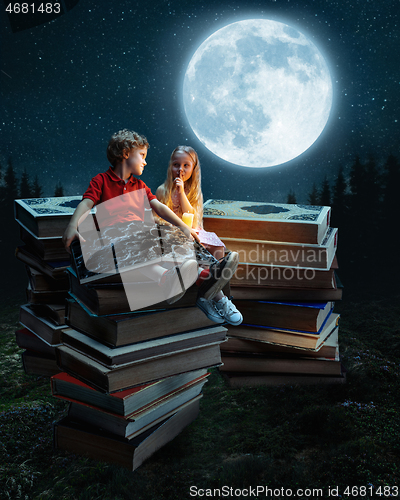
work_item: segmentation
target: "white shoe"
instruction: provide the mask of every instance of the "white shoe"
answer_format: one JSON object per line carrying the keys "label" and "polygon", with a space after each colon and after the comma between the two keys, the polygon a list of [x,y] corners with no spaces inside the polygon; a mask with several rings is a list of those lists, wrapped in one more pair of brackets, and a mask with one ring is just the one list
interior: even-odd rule
{"label": "white shoe", "polygon": [[212,300],[207,300],[202,297],[199,297],[196,302],[197,307],[199,307],[206,315],[210,320],[215,322],[216,323],[221,324],[225,322],[224,318],[223,318],[217,310],[215,306],[215,302]]}
{"label": "white shoe", "polygon": [[242,314],[241,314],[230,300],[224,295],[219,301],[212,301],[216,310],[225,321],[230,324],[236,326],[241,324],[243,320]]}

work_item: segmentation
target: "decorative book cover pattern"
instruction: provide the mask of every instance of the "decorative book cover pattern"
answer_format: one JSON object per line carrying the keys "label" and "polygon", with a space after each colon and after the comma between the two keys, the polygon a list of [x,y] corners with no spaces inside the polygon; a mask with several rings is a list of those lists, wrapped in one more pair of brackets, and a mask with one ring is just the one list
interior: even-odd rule
{"label": "decorative book cover pattern", "polygon": [[72,215],[80,201],[82,200],[82,196],[67,196],[65,197],[58,197],[36,198],[16,200],[19,205],[30,213],[35,217],[38,217],[48,215]]}
{"label": "decorative book cover pattern", "polygon": [[216,200],[212,200],[205,201],[203,217],[224,217],[236,219],[270,220],[313,221],[317,222],[320,216],[328,211],[329,207],[308,205],[269,203],[245,201]]}

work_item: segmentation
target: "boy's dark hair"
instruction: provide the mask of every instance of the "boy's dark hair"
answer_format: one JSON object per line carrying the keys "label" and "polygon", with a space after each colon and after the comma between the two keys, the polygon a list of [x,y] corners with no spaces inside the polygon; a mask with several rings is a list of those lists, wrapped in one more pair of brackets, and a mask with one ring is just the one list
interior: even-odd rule
{"label": "boy's dark hair", "polygon": [[107,157],[112,166],[114,166],[119,162],[123,160],[125,154],[136,148],[144,148],[142,147],[150,148],[147,139],[143,136],[133,131],[127,129],[123,129],[112,135],[107,148]]}

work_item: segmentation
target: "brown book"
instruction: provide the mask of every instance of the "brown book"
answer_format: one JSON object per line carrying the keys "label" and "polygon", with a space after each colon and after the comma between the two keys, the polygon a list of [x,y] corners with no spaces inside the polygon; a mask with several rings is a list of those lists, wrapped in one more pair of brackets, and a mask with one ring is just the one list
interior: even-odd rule
{"label": "brown book", "polygon": [[156,310],[145,312],[134,312],[118,315],[98,316],[92,313],[76,300],[68,299],[66,303],[66,322],[73,328],[81,331],[104,343],[114,346],[119,346],[148,340],[215,325],[198,307],[178,307],[174,309]]}
{"label": "brown book", "polygon": [[341,364],[339,359],[338,351],[335,358],[319,358],[294,356],[290,357],[285,357],[262,354],[248,354],[226,353],[222,354],[221,359],[223,365],[219,367],[219,371],[254,373],[284,373],[341,376]]}
{"label": "brown book", "polygon": [[20,224],[20,235],[21,239],[26,245],[32,253],[36,254],[39,258],[46,261],[49,260],[69,260],[70,256],[66,250],[62,241],[62,237],[44,238],[38,238]]}
{"label": "brown book", "polygon": [[175,353],[187,351],[208,345],[220,343],[226,340],[226,333],[227,329],[219,325],[216,326],[177,334],[118,347],[110,347],[82,333],[70,328],[63,330],[61,336],[62,343],[66,346],[70,347],[111,369],[119,367],[126,364],[136,362],[141,363],[147,360],[153,360],[165,357]]}
{"label": "brown book", "polygon": [[31,304],[46,304],[50,302],[56,303],[62,305],[65,301],[68,295],[68,290],[59,290],[37,291],[32,289],[29,282],[26,289],[26,293],[27,301]]}
{"label": "brown book", "polygon": [[36,255],[29,251],[29,249],[25,246],[19,246],[16,248],[15,255],[18,260],[40,272],[41,272],[54,279],[65,279],[65,274],[66,270],[69,265],[69,261],[65,260],[45,261],[40,258]]}
{"label": "brown book", "polygon": [[[127,284],[118,283],[96,284],[81,284],[73,270],[69,268],[68,273],[70,280],[70,291],[71,295],[84,305],[91,312],[97,315],[108,315],[131,312],[125,289]],[[195,306],[198,292],[198,287],[194,283],[185,293],[182,298],[170,305],[165,301],[145,307],[138,307],[138,310],[148,311],[156,309],[173,309],[181,307]],[[147,304],[147,297],[151,296],[152,287],[160,287],[156,282],[150,283],[134,283],[130,284],[136,289],[139,299],[141,295]]]}
{"label": "brown book", "polygon": [[275,344],[252,340],[240,339],[242,338],[229,337],[227,341],[221,344],[221,353],[236,353],[238,354],[243,353],[266,354],[279,355],[288,357],[293,356],[321,357],[330,358],[335,358],[338,347],[338,328],[334,328],[318,349],[304,348],[297,347],[279,344]]}
{"label": "brown book", "polygon": [[237,252],[239,256],[239,262],[242,264],[258,264],[277,267],[289,268],[287,267],[304,268],[311,270],[330,270],[336,252],[337,244],[337,229],[328,228],[325,236],[320,244],[312,244],[258,240],[253,240],[241,238],[223,237],[221,239],[229,250]]}
{"label": "brown book", "polygon": [[29,304],[29,308],[33,311],[36,316],[42,317],[56,325],[65,325],[65,303],[61,304],[45,303],[47,304]]}
{"label": "brown book", "polygon": [[295,374],[258,374],[236,373],[224,372],[222,374],[228,386],[232,388],[253,387],[260,386],[299,385],[321,385],[342,384],[346,383],[346,373],[342,371],[340,376],[301,375]]}
{"label": "brown book", "polygon": [[310,332],[318,332],[333,309],[333,303],[329,301],[327,302],[290,302],[239,300],[235,300],[235,304],[237,308],[243,316],[243,325],[254,326],[261,326],[271,328],[279,328],[299,330]]}
{"label": "brown book", "polygon": [[28,374],[37,375],[41,375],[45,376],[50,377],[60,372],[60,370],[56,362],[55,358],[47,355],[43,355],[35,352],[27,350],[22,353],[22,360],[24,371]]}
{"label": "brown book", "polygon": [[220,238],[244,238],[252,240],[258,240],[286,242],[320,244],[329,226],[330,218],[330,207],[290,204],[283,204],[247,201],[207,200],[204,204],[203,222],[205,230],[217,233]]}
{"label": "brown book", "polygon": [[50,357],[55,359],[55,346],[51,345],[46,342],[41,338],[26,328],[16,330],[16,342],[19,347],[26,350],[33,351],[46,357]]}
{"label": "brown book", "polygon": [[142,411],[125,417],[105,411],[89,405],[75,402],[70,403],[68,415],[74,421],[86,423],[105,430],[119,436],[131,439],[180,410],[192,402],[194,398],[200,399],[202,397],[201,392],[204,382],[196,384],[177,393]]}
{"label": "brown book", "polygon": [[56,345],[61,343],[61,332],[65,325],[57,325],[46,316],[42,316],[40,311],[28,304],[20,306],[19,316],[19,320],[22,325],[34,333],[44,341],[51,345]]}
{"label": "brown book", "polygon": [[313,289],[315,288],[320,289],[325,288],[329,289],[336,288],[335,270],[337,266],[335,257],[330,270],[303,269],[296,267],[278,267],[271,265],[239,264],[234,275],[230,281],[231,288],[242,287],[256,287],[260,288],[269,287],[281,287],[288,288]]}
{"label": "brown book", "polygon": [[198,382],[206,380],[209,374],[206,369],[202,369],[181,374],[158,380],[157,381],[112,393],[103,393],[93,388],[74,377],[64,372],[59,373],[51,378],[51,388],[53,396],[69,401],[85,403],[115,414],[126,416],[155,404],[183,389],[189,387]]}
{"label": "brown book", "polygon": [[70,219],[74,212],[76,207],[83,198],[80,196],[69,196],[67,197],[55,197],[43,198],[21,199],[15,200],[14,206],[15,210],[15,217],[18,223],[37,237],[42,238],[62,237]]}
{"label": "brown book", "polygon": [[281,287],[277,288],[269,287],[257,287],[231,286],[231,294],[234,300],[253,300],[262,301],[262,300],[275,301],[338,301],[342,299],[343,295],[343,287],[331,288],[332,289],[324,288],[319,289],[315,288],[291,288]]}
{"label": "brown book", "polygon": [[68,277],[65,272],[64,277],[59,279],[55,279],[51,278],[47,275],[29,266],[26,266],[30,286],[31,290],[36,291],[62,291],[67,292],[69,288],[69,282]]}
{"label": "brown book", "polygon": [[228,337],[240,338],[247,340],[252,340],[296,347],[306,348],[318,350],[323,344],[328,337],[338,326],[340,316],[332,312],[320,332],[316,333],[291,330],[261,328],[242,325],[238,326],[232,326],[228,325]]}
{"label": "brown book", "polygon": [[85,455],[97,460],[111,462],[134,471],[138,467],[156,451],[176,437],[179,433],[197,417],[199,410],[199,401],[195,400],[194,402],[160,423],[131,440],[126,439],[104,431],[94,429],[93,426],[76,423],[67,417],[54,425],[54,445],[56,449],[62,449],[73,453]]}
{"label": "brown book", "polygon": [[209,368],[220,364],[220,350],[219,343],[173,354],[160,359],[148,360],[141,363],[131,363],[112,369],[108,368],[85,355],[66,346],[57,347],[56,352],[57,362],[61,369],[82,380],[93,387],[105,392],[113,392],[174,375],[204,368]]}

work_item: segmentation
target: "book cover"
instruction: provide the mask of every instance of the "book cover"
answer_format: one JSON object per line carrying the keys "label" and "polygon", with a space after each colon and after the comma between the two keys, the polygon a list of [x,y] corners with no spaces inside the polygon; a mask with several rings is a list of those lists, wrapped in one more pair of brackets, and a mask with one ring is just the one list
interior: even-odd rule
{"label": "book cover", "polygon": [[[81,196],[66,196],[64,197],[50,197],[42,198],[20,199],[15,200],[14,206],[15,210],[15,219],[35,236],[39,238],[59,237],[63,235],[68,222],[82,198]],[[95,213],[94,208],[91,213]]]}
{"label": "book cover", "polygon": [[174,438],[188,425],[196,418],[199,412],[199,401],[197,398],[193,403],[187,406],[162,422],[157,424],[133,439],[129,440],[104,431],[97,430],[92,426],[74,422],[66,417],[54,425],[54,447],[72,452],[89,456],[95,459],[118,464],[131,470],[135,470],[139,466],[156,451]]}
{"label": "book cover", "polygon": [[203,216],[204,230],[216,232],[220,238],[226,237],[301,243],[311,243],[320,244],[330,223],[330,207],[293,204],[284,204],[260,202],[220,200],[212,200],[205,201]]}
{"label": "book cover", "polygon": [[323,270],[330,270],[337,248],[337,240],[338,232],[337,228],[328,228],[324,237],[320,244],[284,242],[225,237],[220,237],[228,250],[238,252],[240,264],[260,265],[286,268],[290,267],[298,269]]}
{"label": "book cover", "polygon": [[59,373],[51,378],[51,388],[53,396],[72,402],[79,402],[91,405],[95,407],[121,415],[126,416],[155,404],[181,390],[199,382],[207,380],[209,373],[205,369],[185,373],[158,380],[154,382],[137,386],[127,389],[112,393],[103,393],[86,384],[78,379],[64,372]]}

